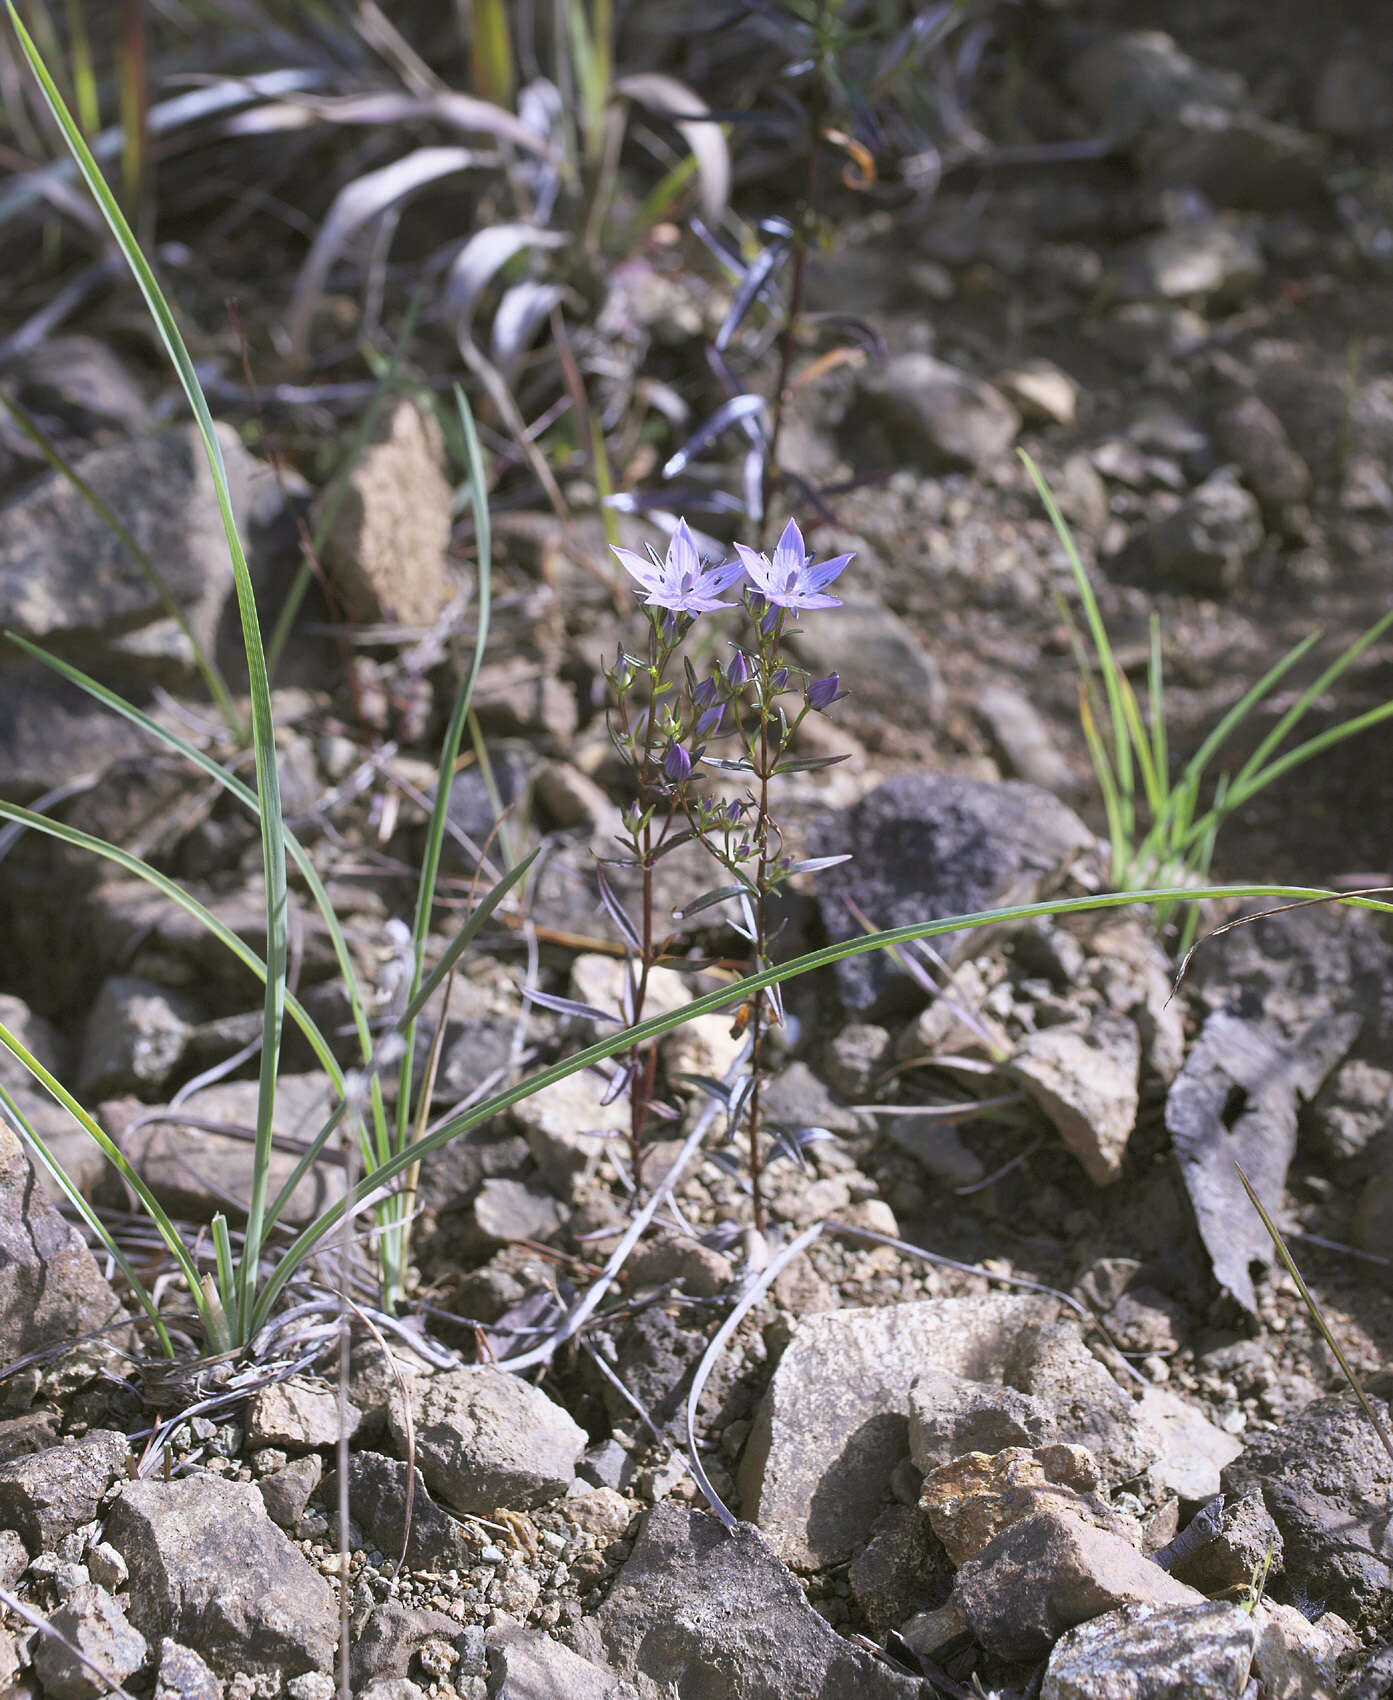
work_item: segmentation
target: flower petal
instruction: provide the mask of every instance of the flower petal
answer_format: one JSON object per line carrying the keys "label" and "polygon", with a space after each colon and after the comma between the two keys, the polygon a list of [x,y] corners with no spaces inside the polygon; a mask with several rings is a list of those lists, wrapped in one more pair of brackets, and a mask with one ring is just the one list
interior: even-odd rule
{"label": "flower petal", "polygon": [[669,542],[666,559],[667,571],[679,580],[686,575],[695,576],[700,569],[700,557],[693,537],[685,519],[680,518]]}
{"label": "flower petal", "polygon": [[804,584],[811,590],[820,591],[838,576],[853,557],[851,552],[808,567],[803,580]]}
{"label": "flower petal", "polygon": [[659,570],[655,565],[633,551],[615,546],[611,546],[613,552],[627,572],[644,588],[651,591],[656,589],[660,582]]}
{"label": "flower petal", "polygon": [[803,536],[795,520],[790,517],[775,549],[773,560],[773,572],[781,577],[790,570],[801,570],[808,558]]}

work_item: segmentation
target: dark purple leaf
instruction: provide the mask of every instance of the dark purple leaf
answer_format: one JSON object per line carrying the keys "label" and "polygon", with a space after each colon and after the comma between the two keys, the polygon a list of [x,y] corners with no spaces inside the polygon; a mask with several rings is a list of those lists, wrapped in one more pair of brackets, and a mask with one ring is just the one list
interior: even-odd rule
{"label": "dark purple leaf", "polygon": [[755,301],[765,289],[789,255],[790,245],[787,239],[773,241],[758,253],[745,269],[743,277],[734,294],[726,316],[714,339],[714,347],[719,352],[724,352]]}
{"label": "dark purple leaf", "polygon": [[576,1018],[605,1022],[622,1027],[624,1022],[615,1014],[575,1000],[533,988],[523,988],[523,996],[529,1001],[558,1013]]}
{"label": "dark purple leaf", "polygon": [[672,911],[674,919],[683,920],[704,910],[728,901],[732,898],[744,895],[747,888],[741,885],[732,885],[705,893],[681,909]]}
{"label": "dark purple leaf", "polygon": [[767,404],[764,397],[747,392],[733,397],[721,406],[663,466],[662,475],[664,479],[669,479],[681,473],[698,453],[730,425],[748,419],[764,410]]}
{"label": "dark purple leaf", "polygon": [[643,944],[637,929],[620,902],[602,868],[596,867],[596,877],[602,905],[606,912],[629,944],[642,954]]}

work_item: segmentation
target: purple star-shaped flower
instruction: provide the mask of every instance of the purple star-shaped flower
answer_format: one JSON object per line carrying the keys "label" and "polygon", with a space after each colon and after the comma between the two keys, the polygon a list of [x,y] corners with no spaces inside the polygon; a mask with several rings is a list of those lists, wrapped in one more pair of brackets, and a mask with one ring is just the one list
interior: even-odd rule
{"label": "purple star-shaped flower", "polygon": [[632,551],[613,546],[613,551],[625,569],[646,593],[645,604],[692,615],[732,606],[730,602],[722,600],[720,595],[740,579],[745,570],[738,561],[715,566],[703,566],[694,540],[685,520],[680,520],[670,540],[665,560],[660,560],[650,546],[648,560]]}
{"label": "purple star-shaped flower", "polygon": [[817,564],[811,563],[800,529],[790,518],[774,551],[773,559],[740,544],[735,545],[752,586],[771,605],[792,610],[816,609],[840,606],[840,599],[824,594],[826,588],[842,571],[853,555],[847,553]]}

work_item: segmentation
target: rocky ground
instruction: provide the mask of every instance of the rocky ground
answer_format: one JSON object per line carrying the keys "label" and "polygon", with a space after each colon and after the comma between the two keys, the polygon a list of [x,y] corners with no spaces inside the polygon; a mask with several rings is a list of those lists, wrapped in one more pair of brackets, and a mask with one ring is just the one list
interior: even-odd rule
{"label": "rocky ground", "polygon": [[[827,1133],[769,1172],[771,1246],[826,1223],[710,1352],[745,1270],[749,1198],[727,1149],[681,1150],[701,1102],[679,1077],[723,1072],[737,1053],[728,1017],[702,1016],[664,1041],[662,1068],[692,1113],[650,1154],[650,1181],[680,1163],[667,1201],[586,1324],[526,1376],[499,1367],[548,1335],[598,1278],[630,1218],[601,1085],[573,1076],[429,1160],[409,1317],[355,1343],[340,1392],[332,1314],[292,1318],[253,1362],[170,1379],[16,1137],[0,1143],[0,1695],[329,1698],[345,1612],[354,1695],[799,1700],[975,1693],[1372,1699],[1393,1691],[1393,1470],[1232,1175],[1239,1160],[1281,1220],[1336,1333],[1384,1414],[1393,1330],[1393,949],[1369,915],[1307,908],[1210,940],[1176,992],[1173,940],[1131,909],[954,938],[946,963],[862,956],[789,989],[770,1123]],[[856,314],[885,342],[797,390],[783,464],[828,494],[805,519],[820,554],[854,548],[841,609],[807,619],[798,657],[852,693],[815,736],[842,765],[788,780],[779,809],[792,842],[853,857],[789,902],[780,947],[792,953],[853,931],[849,901],[881,926],[1107,885],[1060,594],[1074,600],[1067,566],[1012,449],[1037,459],[1074,528],[1119,651],[1141,686],[1148,614],[1160,611],[1176,758],[1297,639],[1324,628],[1312,669],[1384,612],[1393,506],[1393,356],[1386,329],[1393,62],[1376,9],[1345,5],[1314,42],[1304,8],[1176,5],[1044,7],[977,116],[1002,153],[911,205],[839,200],[835,243],[810,266],[810,308]],[[387,989],[412,893],[473,558],[434,424],[408,399],[388,408],[324,548],[347,627],[311,598],[276,697],[286,812],[328,885],[364,978]],[[595,897],[592,851],[607,851],[623,784],[604,731],[601,667],[634,620],[579,489],[574,519],[502,506],[496,517],[496,630],[476,701],[495,780],[519,844],[546,846],[526,905],[470,956],[439,1007],[439,1113],[590,1036],[520,993],[525,978],[592,1006],[616,1000],[619,935]],[[32,834],[0,840],[4,1024],[83,1101],[192,1232],[247,1193],[259,993],[222,948],[130,874]],[[0,386],[34,412],[160,567],[197,633],[231,652],[230,572],[198,447],[129,323],[127,302],[6,355]],[[34,666],[0,662],[0,790],[152,859],[255,944],[260,907],[253,828],[182,763]],[[0,622],[98,672],[186,737],[221,750],[182,635],[91,508],[9,431],[0,436]],[[1222,876],[1318,884],[1386,881],[1392,815],[1380,731],[1332,750],[1245,805],[1218,843]],[[702,399],[704,352],[730,301],[679,242],[614,271],[597,324],[617,384],[650,372]],[[272,470],[266,417],[225,402],[225,448],[261,591],[274,609],[325,484],[311,418],[282,427],[301,452]],[[7,1057],[0,1079],[150,1273],[160,1252],[92,1144]],[[348,1013],[322,927],[295,897],[294,984],[311,1014],[337,1035]],[[458,775],[445,895],[463,901],[496,818],[477,763]],[[283,1175],[329,1100],[307,1051],[290,1041],[280,1105]],[[1316,731],[1393,695],[1388,646],[1374,646],[1313,709]],[[680,965],[741,949],[700,913],[649,1007],[676,1008],[719,980]],[[326,1164],[291,1205],[301,1223],[344,1185]],[[1240,761],[1294,698],[1288,690],[1239,733]],[[693,1461],[735,1525],[711,1515]]]}

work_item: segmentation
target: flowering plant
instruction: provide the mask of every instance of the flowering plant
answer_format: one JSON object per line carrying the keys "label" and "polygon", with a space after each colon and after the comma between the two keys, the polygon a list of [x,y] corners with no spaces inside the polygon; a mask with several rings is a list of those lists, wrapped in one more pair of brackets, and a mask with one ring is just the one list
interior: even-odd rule
{"label": "flowering plant", "polygon": [[[629,957],[622,1017],[627,1026],[642,1022],[652,969],[664,959],[673,941],[655,922],[654,868],[664,853],[691,840],[701,845],[728,876],[728,882],[700,894],[676,919],[728,902],[739,906],[731,924],[751,946],[754,972],[769,967],[771,898],[788,878],[843,858],[798,862],[784,852],[783,836],[771,812],[771,782],[778,774],[823,766],[838,758],[792,759],[789,749],[806,715],[827,711],[841,694],[838,675],[812,679],[783,654],[790,614],[840,606],[827,590],[852,557],[845,554],[814,564],[797,524],[790,518],[771,558],[737,542],[734,562],[704,563],[685,519],[678,522],[664,558],[616,548],[614,553],[641,591],[649,622],[646,655],[620,651],[606,675],[612,694],[611,737],[634,778],[636,795],[622,818],[620,863],[639,874],[638,916],[630,918],[601,868],[601,898],[627,943]],[[762,1046],[770,1027],[784,1020],[777,985],[754,994],[738,1017],[750,1040],[749,1069],[726,1093],[730,1137],[745,1129],[755,1228],[763,1228],[764,1203],[761,1179],[766,1159],[760,1112]],[[655,1096],[656,1046],[632,1049],[611,1080],[611,1096],[629,1098],[628,1148],[635,1188],[642,1188],[645,1138],[650,1117],[672,1114]],[[749,626],[730,658],[700,679],[687,656],[679,676],[673,664],[700,616],[735,608],[737,593]],[[707,780],[716,775],[736,776],[744,788],[734,797],[711,794]],[[733,747],[730,756],[713,753],[718,740]]]}

